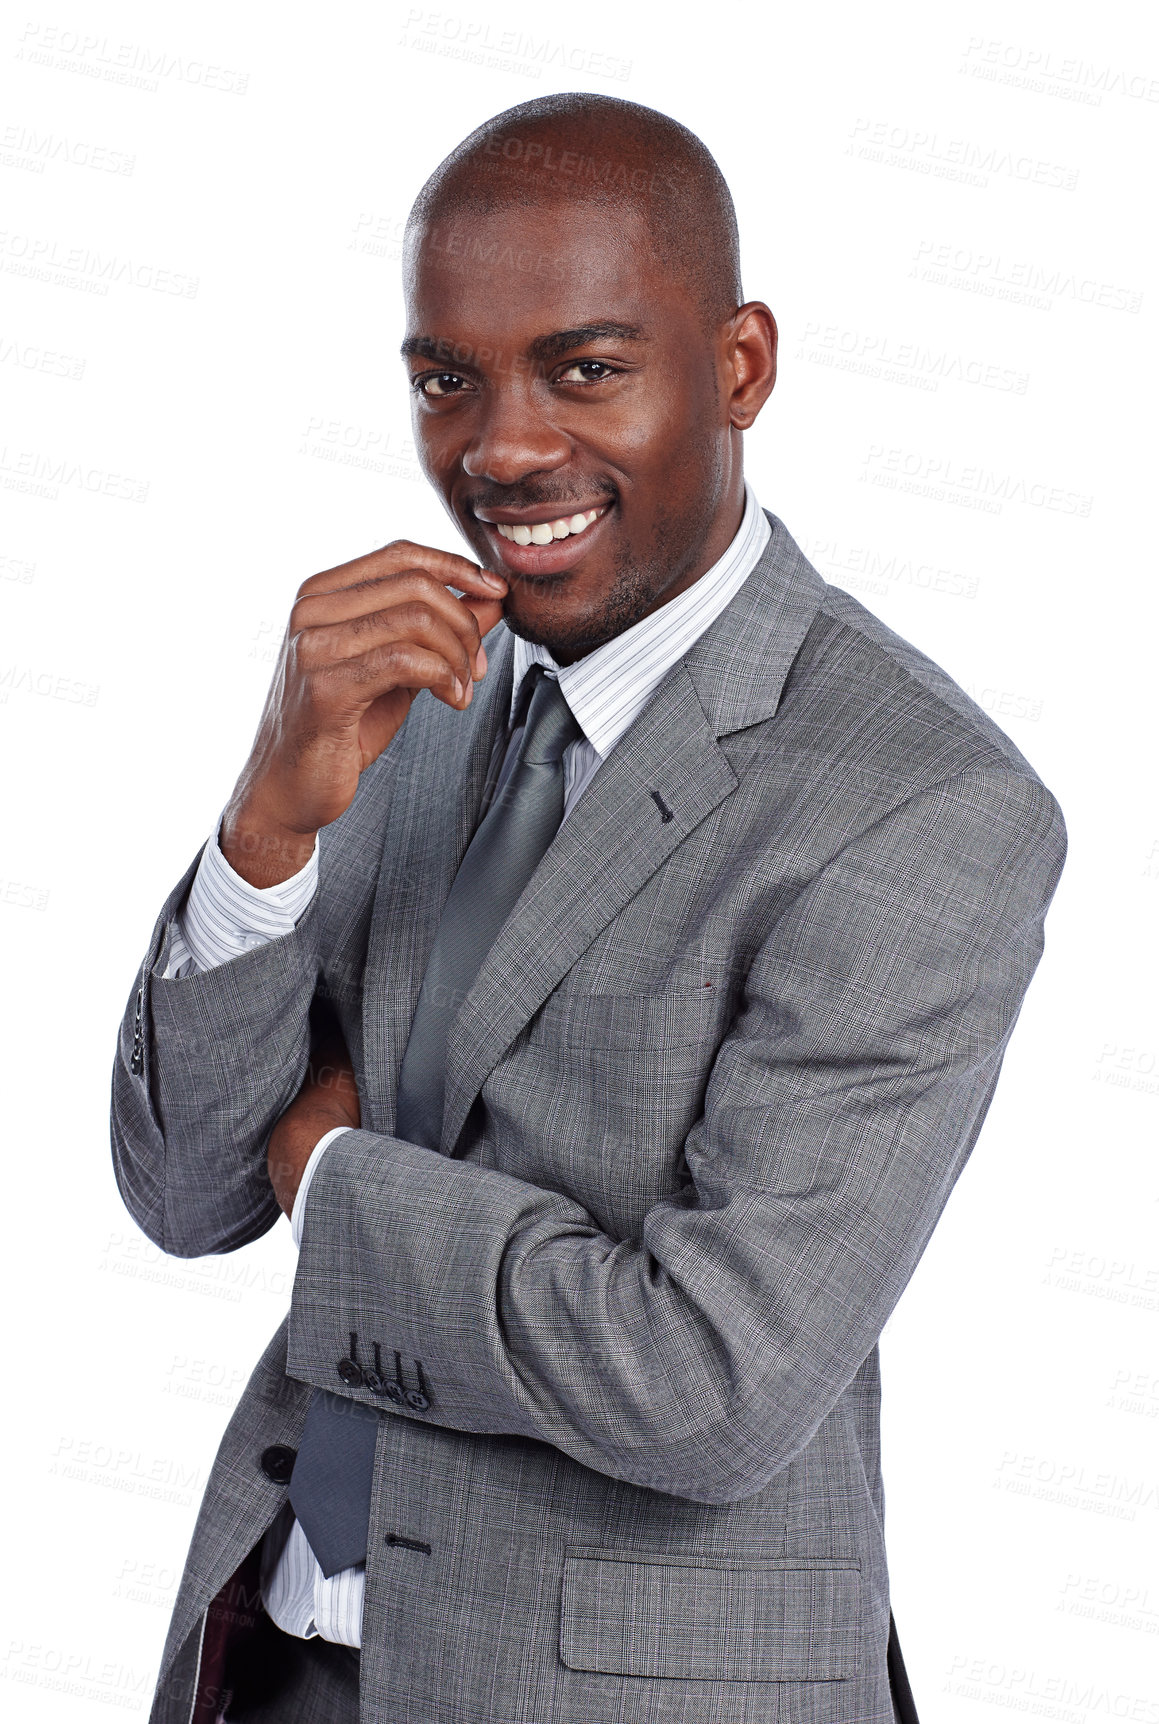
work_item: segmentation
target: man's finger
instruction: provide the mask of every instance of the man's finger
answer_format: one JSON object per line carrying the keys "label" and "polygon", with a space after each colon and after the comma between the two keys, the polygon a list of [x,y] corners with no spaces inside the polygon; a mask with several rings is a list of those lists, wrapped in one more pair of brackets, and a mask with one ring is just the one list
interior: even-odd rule
{"label": "man's finger", "polygon": [[[500,599],[474,600],[465,598],[461,601],[474,615],[480,635],[480,640],[492,630],[502,618],[502,603]],[[488,662],[485,648],[480,644],[477,655],[475,673],[476,678],[481,679],[486,673]]]}
{"label": "man's finger", "polygon": [[342,659],[364,651],[369,641],[380,642],[396,635],[427,639],[440,634],[448,646],[447,658],[455,664],[464,656],[468,662],[467,675],[482,675],[486,660],[478,661],[482,636],[501,616],[500,599],[458,598],[425,571],[409,571],[399,576],[362,583],[357,587],[298,600],[291,614],[289,630],[300,665],[315,666],[329,658]]}
{"label": "man's finger", "polygon": [[419,569],[431,574],[444,585],[454,585],[462,591],[489,597],[506,590],[506,581],[458,554],[407,541],[396,541],[371,553],[310,577],[299,589],[298,598],[311,597],[343,590],[364,581],[388,578],[409,569]]}
{"label": "man's finger", "polygon": [[314,672],[334,668],[396,642],[420,645],[441,656],[464,684],[473,678],[477,647],[475,618],[463,616],[459,601],[450,600],[460,613],[453,626],[439,608],[425,597],[411,601],[404,597],[388,608],[308,628],[296,637],[297,662],[303,669]]}
{"label": "man's finger", "polygon": [[[407,568],[393,574],[368,578],[353,585],[298,597],[291,612],[290,629],[292,635],[302,629],[327,625],[387,612],[394,607],[420,602],[438,613],[469,643],[474,635],[473,610],[466,598],[457,598],[449,587],[425,569]],[[498,602],[498,595],[490,589],[485,595],[471,594],[474,603]]]}
{"label": "man's finger", "polygon": [[[439,653],[410,640],[397,640],[376,647],[360,656],[328,667],[330,673],[347,691],[341,705],[363,710],[381,696],[397,688],[416,690],[425,688],[457,710],[464,706],[472,687],[469,672],[466,684]],[[463,693],[456,693],[457,682]]]}

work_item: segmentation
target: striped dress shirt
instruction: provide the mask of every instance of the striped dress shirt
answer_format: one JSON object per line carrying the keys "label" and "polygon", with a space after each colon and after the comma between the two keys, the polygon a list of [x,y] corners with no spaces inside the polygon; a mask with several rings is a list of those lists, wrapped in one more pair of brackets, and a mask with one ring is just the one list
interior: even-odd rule
{"label": "striped dress shirt", "polygon": [[[691,586],[645,618],[571,665],[559,666],[547,648],[515,636],[510,724],[514,721],[523,677],[536,662],[555,678],[584,734],[564,751],[565,798],[563,819],[567,819],[596,771],[653,694],[668,670],[687,652],[741,588],[765,549],[772,529],[747,483],[742,524],[722,557]],[[315,893],[318,875],[317,848],[300,872],[277,886],[259,890],[238,876],[224,859],[215,834],[207,844],[173,936],[166,976],[180,977],[224,963],[265,942],[291,932]],[[339,1644],[360,1647],[365,1565],[360,1564],[325,1579],[301,1527],[286,1511],[267,1536],[262,1559],[262,1597],[267,1612],[283,1631],[308,1639],[316,1634]],[[320,1139],[305,1167],[290,1219],[294,1243],[300,1243],[308,1189],[322,1156],[346,1128],[337,1128]],[[522,731],[521,725],[510,732],[497,789],[514,768]]]}

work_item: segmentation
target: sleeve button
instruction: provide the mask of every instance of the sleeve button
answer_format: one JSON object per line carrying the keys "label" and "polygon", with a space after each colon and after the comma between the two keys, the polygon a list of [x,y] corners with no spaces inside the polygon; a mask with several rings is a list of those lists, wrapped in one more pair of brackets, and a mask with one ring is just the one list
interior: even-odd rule
{"label": "sleeve button", "polygon": [[277,1484],[284,1485],[289,1483],[296,1458],[296,1449],[283,1445],[273,1445],[264,1450],[260,1459],[261,1468],[269,1480]]}

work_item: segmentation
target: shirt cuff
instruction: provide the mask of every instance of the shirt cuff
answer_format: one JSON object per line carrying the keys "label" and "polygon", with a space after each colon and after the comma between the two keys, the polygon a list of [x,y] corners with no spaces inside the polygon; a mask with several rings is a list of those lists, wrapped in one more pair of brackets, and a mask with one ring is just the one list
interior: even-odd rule
{"label": "shirt cuff", "polygon": [[168,980],[219,966],[261,945],[291,932],[315,895],[318,878],[318,840],[305,866],[285,881],[267,888],[257,888],[238,875],[227,862],[218,843],[219,826],[205,847],[187,899],[175,922],[165,975]]}
{"label": "shirt cuff", "polygon": [[291,1228],[294,1245],[300,1245],[304,1222],[304,1209],[309,1187],[322,1157],[331,1144],[351,1127],[339,1127],[329,1131],[317,1143],[304,1168],[291,1212]]}

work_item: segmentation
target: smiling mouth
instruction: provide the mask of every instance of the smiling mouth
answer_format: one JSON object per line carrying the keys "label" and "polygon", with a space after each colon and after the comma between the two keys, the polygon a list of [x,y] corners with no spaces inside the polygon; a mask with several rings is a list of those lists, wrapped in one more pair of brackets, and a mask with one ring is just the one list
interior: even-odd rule
{"label": "smiling mouth", "polygon": [[581,534],[604,513],[609,505],[602,506],[549,521],[532,524],[517,523],[511,524],[500,522],[492,523],[500,536],[520,546],[535,545],[544,545]]}
{"label": "smiling mouth", "polygon": [[504,574],[532,582],[563,576],[587,554],[589,537],[601,539],[614,506],[611,500],[602,505],[541,521],[498,521],[475,517],[485,529],[494,548],[495,560]]}

